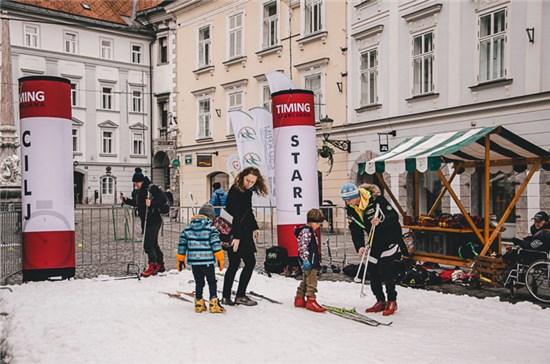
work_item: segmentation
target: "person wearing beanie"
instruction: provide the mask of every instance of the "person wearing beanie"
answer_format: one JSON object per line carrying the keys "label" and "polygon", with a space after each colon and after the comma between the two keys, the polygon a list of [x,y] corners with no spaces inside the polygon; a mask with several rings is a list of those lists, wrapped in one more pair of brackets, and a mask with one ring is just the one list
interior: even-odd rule
{"label": "person wearing beanie", "polygon": [[163,222],[159,207],[166,204],[167,200],[163,192],[155,185],[143,174],[142,169],[138,167],[132,177],[132,180],[136,194],[132,193],[132,198],[128,198],[122,194],[120,196],[121,202],[137,208],[137,213],[140,218],[144,244],[144,250],[148,257],[148,268],[140,275],[147,277],[165,271],[163,254],[158,243],[158,235]]}
{"label": "person wearing beanie", "polygon": [[310,209],[306,215],[307,219],[306,225],[295,227],[294,234],[297,240],[299,259],[303,273],[302,281],[298,287],[294,302],[294,306],[298,308],[304,307],[308,310],[321,313],[327,310],[318,304],[316,300],[318,271],[321,269],[321,246],[318,242],[316,232],[320,227],[325,218],[322,212],[318,209]]}
{"label": "person wearing beanie", "polygon": [[222,313],[226,310],[220,303],[217,296],[217,284],[215,274],[215,265],[217,260],[221,272],[224,267],[224,253],[221,246],[217,228],[213,225],[212,221],[215,217],[214,208],[210,203],[205,203],[199,210],[199,214],[192,217],[190,223],[182,232],[179,239],[178,252],[176,256],[177,262],[177,270],[180,272],[187,262],[191,267],[195,283],[195,312],[199,313],[206,310],[205,301],[203,297],[203,290],[205,286],[205,278],[208,283],[209,293],[209,311],[212,313]]}
{"label": "person wearing beanie", "polygon": [[[345,183],[341,190],[341,197],[346,205],[346,211],[353,243],[360,258],[371,249],[367,269],[370,279],[371,290],[378,301],[365,311],[369,313],[382,312],[385,316],[394,314],[397,309],[396,297],[394,261],[402,254],[409,255],[402,237],[402,230],[399,220],[399,215],[386,199],[381,194],[379,187],[373,184],[365,184],[358,187],[352,183]],[[372,226],[376,226],[371,246],[365,244]],[[380,217],[375,217],[376,207],[378,204],[380,209]],[[382,282],[385,282],[386,294],[384,294]]]}

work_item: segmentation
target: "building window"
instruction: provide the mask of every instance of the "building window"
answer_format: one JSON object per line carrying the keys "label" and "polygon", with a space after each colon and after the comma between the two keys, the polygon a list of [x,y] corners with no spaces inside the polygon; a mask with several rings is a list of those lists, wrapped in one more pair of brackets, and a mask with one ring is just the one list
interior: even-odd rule
{"label": "building window", "polygon": [[105,195],[112,195],[114,192],[114,178],[112,177],[104,177],[103,176],[101,186],[102,184],[102,194]]}
{"label": "building window", "polygon": [[229,57],[230,59],[242,56],[243,54],[243,32],[244,28],[243,23],[243,14],[241,13],[229,17]]}
{"label": "building window", "polygon": [[112,110],[113,108],[113,91],[112,87],[104,86],[101,89],[101,108],[107,110]]}
{"label": "building window", "polygon": [[210,30],[210,26],[207,26],[199,29],[199,46],[198,55],[199,53],[198,67],[200,68],[208,66],[211,64],[211,45]]}
{"label": "building window", "polygon": [[79,129],[77,128],[73,128],[72,131],[72,151],[74,152],[78,152],[80,151],[79,140]]}
{"label": "building window", "polygon": [[38,48],[39,46],[39,27],[35,25],[24,24],[24,42],[25,46],[34,48]]}
{"label": "building window", "polygon": [[71,105],[74,107],[78,107],[79,105],[78,85],[78,83],[74,82],[71,82]]}
{"label": "building window", "polygon": [[305,80],[305,89],[313,91],[314,95],[314,99],[315,119],[317,121],[321,118],[324,108],[322,108],[322,102],[323,98],[321,86],[321,74],[314,74],[305,77],[304,82]]}
{"label": "building window", "polygon": [[277,2],[273,1],[263,5],[263,48],[268,48],[274,46],[278,44],[278,36],[277,31],[278,27],[278,23]]}
{"label": "building window", "polygon": [[305,35],[317,32],[323,30],[322,19],[322,0],[305,0]]}
{"label": "building window", "polygon": [[112,131],[102,131],[102,153],[107,154],[114,154],[114,132]]}
{"label": "building window", "polygon": [[434,88],[433,83],[433,65],[434,61],[433,44],[433,32],[429,32],[415,37],[413,39],[413,95],[419,95],[432,92]]}
{"label": "building window", "polygon": [[143,155],[145,154],[144,143],[144,136],[142,132],[133,132],[132,135],[132,154],[135,155]]}
{"label": "building window", "polygon": [[211,118],[210,99],[204,99],[199,101],[199,108],[198,123],[199,121],[198,139],[205,138],[211,138]]}
{"label": "building window", "polygon": [[361,106],[377,103],[377,76],[378,72],[377,67],[378,64],[377,59],[377,49],[373,49],[365,52],[361,54],[361,85],[360,102]]}
{"label": "building window", "polygon": [[131,53],[132,63],[141,64],[142,62],[142,46],[140,45],[133,44],[131,47]]}
{"label": "building window", "polygon": [[479,42],[480,63],[479,66],[479,81],[483,82],[503,78],[505,75],[505,57],[506,35],[506,10],[503,9],[487,14],[480,17]]}
{"label": "building window", "polygon": [[132,112],[142,112],[142,93],[143,92],[134,90],[133,92],[132,90]]}
{"label": "building window", "polygon": [[100,40],[101,48],[101,58],[104,59],[112,59],[113,55],[113,41],[110,39],[102,39]]}
{"label": "building window", "polygon": [[159,40],[159,63],[162,64],[168,63],[168,44],[167,37],[160,37]]}
{"label": "building window", "polygon": [[65,52],[68,53],[77,53],[78,37],[77,33],[71,32],[65,32],[64,35]]}
{"label": "building window", "polygon": [[267,84],[262,87],[262,106],[266,109],[270,111],[272,110],[271,92],[269,86]]}
{"label": "building window", "polygon": [[[238,91],[230,92],[228,95],[228,111],[241,110],[243,109],[243,98],[244,92],[240,90]],[[230,121],[228,117],[227,119],[229,123],[229,134],[227,135],[234,135],[233,125]]]}

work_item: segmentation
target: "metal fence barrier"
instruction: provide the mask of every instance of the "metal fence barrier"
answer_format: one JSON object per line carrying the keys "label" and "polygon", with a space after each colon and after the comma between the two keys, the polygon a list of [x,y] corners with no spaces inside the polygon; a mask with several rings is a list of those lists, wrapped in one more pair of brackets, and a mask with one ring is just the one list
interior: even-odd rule
{"label": "metal fence barrier", "polygon": [[[140,221],[132,207],[126,206],[115,205],[106,207],[78,207],[75,211],[76,278],[89,278],[104,274],[111,275],[125,275],[129,270],[140,271],[146,266],[147,260],[144,254]],[[357,261],[357,256],[352,243],[346,243],[348,236],[345,211],[342,207],[332,206],[322,206],[323,212],[330,218],[321,229],[321,237],[324,265],[341,267],[351,261]],[[17,211],[0,211],[0,284],[6,284],[9,278],[21,272],[22,263],[21,213]],[[175,257],[181,232],[188,224],[194,215],[198,213],[199,206],[172,207],[171,213],[163,218],[164,222],[159,235],[159,244],[164,254],[165,264],[168,270],[177,265]],[[261,231],[260,237],[256,242],[258,252],[257,259],[258,267],[262,267],[265,259],[265,250],[277,244],[276,209],[272,207],[254,207],[254,212]],[[19,283],[16,278],[14,283]]]}

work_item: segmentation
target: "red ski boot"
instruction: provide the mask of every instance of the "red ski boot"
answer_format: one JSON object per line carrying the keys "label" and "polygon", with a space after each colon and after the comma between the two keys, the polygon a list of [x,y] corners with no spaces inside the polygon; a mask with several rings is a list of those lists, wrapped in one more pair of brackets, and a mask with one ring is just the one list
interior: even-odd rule
{"label": "red ski boot", "polygon": [[311,311],[316,312],[322,313],[326,311],[326,309],[319,305],[316,301],[315,297],[307,297],[307,301],[305,307],[306,309]]}
{"label": "red ski boot", "polygon": [[369,313],[375,313],[384,311],[386,307],[386,301],[378,301],[371,307],[366,309],[366,312]]}
{"label": "red ski boot", "polygon": [[158,273],[164,273],[166,271],[165,267],[164,262],[162,262],[156,265],[156,269]]}
{"label": "red ski boot", "polygon": [[152,275],[156,275],[158,271],[157,268],[157,264],[154,262],[149,262],[149,266],[148,269],[141,273],[141,276],[144,277],[148,277]]}
{"label": "red ski boot", "polygon": [[298,296],[298,294],[295,298],[294,302],[294,306],[297,308],[305,308],[306,306],[306,302],[303,296]]}
{"label": "red ski boot", "polygon": [[397,310],[397,306],[396,301],[388,301],[388,302],[384,311],[383,310],[383,315],[386,316],[393,315],[396,310]]}

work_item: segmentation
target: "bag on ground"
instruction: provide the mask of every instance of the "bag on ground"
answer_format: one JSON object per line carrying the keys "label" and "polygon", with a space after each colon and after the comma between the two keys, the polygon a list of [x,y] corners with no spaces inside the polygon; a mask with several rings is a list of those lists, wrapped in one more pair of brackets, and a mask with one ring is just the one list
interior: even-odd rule
{"label": "bag on ground", "polygon": [[274,246],[267,249],[266,252],[266,258],[264,264],[264,269],[268,272],[278,274],[282,273],[287,265],[288,255],[287,251],[284,247]]}

